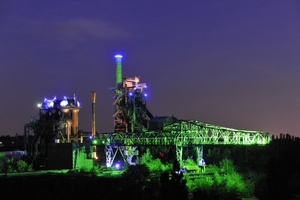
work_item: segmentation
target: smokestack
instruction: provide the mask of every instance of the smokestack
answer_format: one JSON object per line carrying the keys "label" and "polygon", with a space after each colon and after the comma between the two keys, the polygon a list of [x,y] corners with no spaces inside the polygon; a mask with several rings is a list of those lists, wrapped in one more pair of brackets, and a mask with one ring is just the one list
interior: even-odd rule
{"label": "smokestack", "polygon": [[96,134],[96,126],[95,119],[96,121],[95,117],[96,119],[95,110],[96,97],[96,93],[94,90],[92,93],[91,91],[92,106],[92,136],[94,137]]}
{"label": "smokestack", "polygon": [[115,56],[116,60],[116,84],[122,82],[122,55],[119,54]]}

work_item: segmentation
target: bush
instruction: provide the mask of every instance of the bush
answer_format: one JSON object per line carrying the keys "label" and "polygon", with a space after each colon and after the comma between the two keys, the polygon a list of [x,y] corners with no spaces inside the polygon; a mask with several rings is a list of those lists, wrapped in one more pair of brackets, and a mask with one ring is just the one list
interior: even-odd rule
{"label": "bush", "polygon": [[150,172],[159,171],[166,171],[172,169],[172,164],[167,163],[169,164],[164,165],[159,158],[155,159],[154,160],[151,154],[149,149],[147,149],[146,153],[142,155],[142,156],[140,160],[140,164],[145,165],[149,168]]}
{"label": "bush", "polygon": [[17,167],[19,172],[23,172],[27,170],[28,169],[28,165],[25,161],[21,160],[17,161]]}
{"label": "bush", "polygon": [[228,159],[224,159],[219,162],[219,163],[221,171],[225,173],[231,173],[235,172],[235,166],[233,165],[233,161]]}
{"label": "bush", "polygon": [[21,154],[15,153],[11,154],[7,154],[3,152],[0,152],[0,172],[5,173],[17,172],[33,171],[33,167],[31,163],[30,165],[25,161],[24,161],[20,155]]}

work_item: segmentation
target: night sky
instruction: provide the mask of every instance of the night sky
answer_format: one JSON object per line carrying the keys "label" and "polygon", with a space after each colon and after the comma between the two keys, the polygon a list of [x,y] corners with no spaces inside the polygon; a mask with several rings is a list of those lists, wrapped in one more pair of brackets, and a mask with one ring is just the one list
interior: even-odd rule
{"label": "night sky", "polygon": [[140,76],[140,82],[148,85],[148,95],[147,106],[154,116],[162,116],[173,115],[180,119],[195,119],[217,125],[239,129],[266,131],[272,135],[287,134],[300,136],[300,12],[300,0],[247,1],[223,0],[184,1],[180,0],[165,1],[153,0],[149,1],[95,0],[82,1],[74,0],[33,1],[27,0],[1,0],[0,5],[0,85],[1,93],[0,116],[1,135],[23,135],[24,125],[30,121],[31,116],[38,116],[37,104],[42,102],[44,98],[76,97],[83,104],[79,114],[79,130],[91,131],[92,119],[91,91],[97,91],[96,108],[96,129],[98,133],[113,131],[113,91],[108,89],[115,85],[115,54],[122,54],[123,76],[131,77]]}

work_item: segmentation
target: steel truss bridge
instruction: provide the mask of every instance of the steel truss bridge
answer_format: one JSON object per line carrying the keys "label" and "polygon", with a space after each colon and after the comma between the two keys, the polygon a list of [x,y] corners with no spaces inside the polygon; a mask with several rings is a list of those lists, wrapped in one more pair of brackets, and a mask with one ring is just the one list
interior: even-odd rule
{"label": "steel truss bridge", "polygon": [[147,87],[146,83],[140,83],[140,76],[135,76],[134,78],[122,77],[121,55],[116,55],[116,86],[110,89],[114,91],[114,98],[113,105],[115,108],[115,112],[113,116],[114,120],[114,132],[107,134],[102,134],[94,135],[92,142],[93,148],[95,151],[95,145],[100,144],[105,145],[106,157],[106,164],[108,167],[112,166],[117,153],[120,152],[123,158],[130,164],[135,164],[132,160],[133,156],[138,154],[137,146],[175,146],[177,159],[181,166],[183,163],[183,148],[192,146],[195,147],[197,154],[197,165],[204,165],[203,154],[203,145],[264,145],[270,143],[270,138],[269,133],[256,131],[245,130],[241,130],[219,126],[195,120],[179,120],[174,117],[166,118],[158,118],[158,122],[147,108],[146,103],[147,94],[145,91]]}
{"label": "steel truss bridge", "polygon": [[197,162],[199,166],[203,165],[203,145],[267,145],[270,141],[270,137],[269,133],[256,131],[245,130],[241,130],[214,125],[196,120],[178,120],[173,123],[166,125],[159,131],[150,131],[138,133],[120,133],[100,134],[93,140],[92,144],[104,144],[106,148],[106,164],[108,167],[112,166],[115,157],[118,151],[124,156],[129,164],[134,164],[132,161],[133,156],[137,154],[137,146],[175,146],[176,152],[176,157],[181,166],[183,163],[182,156],[183,152],[183,148],[191,146],[195,147],[198,155]]}

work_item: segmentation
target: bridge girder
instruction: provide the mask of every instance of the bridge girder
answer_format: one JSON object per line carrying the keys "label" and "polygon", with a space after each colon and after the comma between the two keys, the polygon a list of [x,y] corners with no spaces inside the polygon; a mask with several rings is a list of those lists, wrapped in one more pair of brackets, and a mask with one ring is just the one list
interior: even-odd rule
{"label": "bridge girder", "polygon": [[[201,164],[202,157],[203,145],[249,145],[267,145],[270,141],[269,133],[265,132],[254,131],[233,129],[201,122],[197,120],[179,120],[171,124],[164,126],[161,130],[136,133],[113,133],[99,134],[95,139],[97,144],[104,144],[109,150],[107,159],[110,167],[112,165],[115,155],[112,150],[112,148],[117,148],[121,152],[124,147],[132,146],[136,150],[136,146],[175,146],[176,152],[176,158],[182,166],[182,152],[184,147],[195,146],[198,151],[199,157],[197,162]],[[136,154],[133,150],[130,155]],[[128,164],[131,160],[127,158]]]}
{"label": "bridge girder", "polygon": [[265,132],[245,130],[241,130],[223,127],[205,123],[197,120],[178,120],[178,121],[169,125],[165,126],[162,130],[154,131],[150,131],[138,133],[113,133],[99,134],[97,139],[98,139],[100,143],[108,145],[173,145],[177,146],[196,145],[205,145],[209,144],[222,145],[267,145],[270,141],[270,137],[269,133]]}

